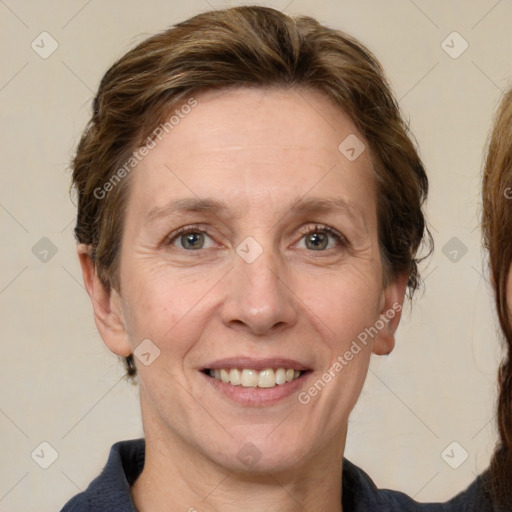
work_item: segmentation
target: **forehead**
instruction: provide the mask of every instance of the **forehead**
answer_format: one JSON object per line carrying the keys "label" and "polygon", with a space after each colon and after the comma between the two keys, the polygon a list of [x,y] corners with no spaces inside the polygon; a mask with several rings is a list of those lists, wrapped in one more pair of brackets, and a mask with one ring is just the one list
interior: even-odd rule
{"label": "forehead", "polygon": [[[238,87],[201,93],[196,97],[197,105],[172,131],[179,139],[181,156],[185,158],[202,153],[230,149],[233,154],[240,150],[246,152],[250,146],[262,157],[272,152],[273,148],[290,149],[290,158],[299,151],[314,150],[317,158],[323,152],[331,153],[339,147],[340,138],[358,132],[350,118],[321,91],[297,87],[277,88]],[[198,147],[197,141],[203,134],[204,138]]]}
{"label": "forehead", "polygon": [[349,159],[344,151],[344,141],[359,141],[358,151],[366,144],[351,119],[321,92],[309,89],[291,88],[285,89],[237,88],[205,92],[194,96],[196,104],[193,108],[180,111],[179,105],[170,113],[175,123],[139,164],[132,176],[132,194],[142,199],[152,211],[170,200],[186,196],[240,199],[240,205],[277,203],[287,197],[294,200],[312,191],[314,196],[340,195],[352,203],[361,200],[372,203],[374,181],[369,151],[363,151],[357,159]]}

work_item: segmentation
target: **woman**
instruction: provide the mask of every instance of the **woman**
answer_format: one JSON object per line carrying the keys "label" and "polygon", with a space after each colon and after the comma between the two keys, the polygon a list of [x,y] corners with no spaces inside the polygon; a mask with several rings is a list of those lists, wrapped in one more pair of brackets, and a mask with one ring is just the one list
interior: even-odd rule
{"label": "woman", "polygon": [[467,491],[454,498],[448,505],[449,510],[463,510],[467,512],[509,512],[512,508],[512,309],[510,305],[512,301],[512,111],[512,89],[503,98],[497,111],[488,146],[483,176],[482,197],[483,208],[482,221],[482,229],[484,245],[489,255],[489,266],[499,320],[506,346],[506,353],[498,373],[499,392],[497,412],[499,439],[489,469],[477,478]]}
{"label": "woman", "polygon": [[428,184],[424,169],[378,62],[360,43],[307,17],[291,18],[278,11],[261,7],[241,7],[201,14],[141,43],[114,64],[104,77],[94,101],[92,118],[80,141],[74,161],[73,181],[78,193],[76,236],[85,285],[91,298],[98,330],[109,349],[125,359],[129,376],[138,375],[145,439],[114,444],[105,471],[62,510],[199,510],[267,510],[384,511],[407,510],[444,510],[440,505],[420,505],[400,493],[377,490],[367,475],[343,458],[349,415],[359,396],[372,354],[390,354],[407,288],[412,295],[418,283],[416,252],[423,239],[430,242],[422,211]]}
{"label": "woman", "polygon": [[512,89],[503,98],[497,113],[493,130],[489,142],[483,180],[483,212],[482,223],[484,244],[489,254],[489,262],[498,315],[506,346],[506,354],[499,370],[499,393],[497,414],[499,434],[499,441],[490,467],[487,484],[487,493],[494,504],[495,510],[504,511],[512,510],[512,306],[512,274],[511,270],[512,260]]}

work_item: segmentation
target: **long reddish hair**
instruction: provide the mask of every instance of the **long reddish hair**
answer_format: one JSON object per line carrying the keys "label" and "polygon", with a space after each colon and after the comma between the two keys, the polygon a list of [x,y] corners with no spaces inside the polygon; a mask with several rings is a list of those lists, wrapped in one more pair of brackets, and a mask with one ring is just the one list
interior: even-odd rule
{"label": "long reddish hair", "polygon": [[512,89],[503,98],[497,111],[492,132],[489,141],[484,172],[482,193],[483,207],[482,225],[484,246],[488,251],[491,276],[499,320],[503,335],[506,353],[501,363],[498,375],[499,394],[497,408],[497,416],[499,439],[491,464],[490,477],[490,488],[493,499],[500,510],[512,510],[512,322],[511,297],[507,298],[507,287],[512,259]]}

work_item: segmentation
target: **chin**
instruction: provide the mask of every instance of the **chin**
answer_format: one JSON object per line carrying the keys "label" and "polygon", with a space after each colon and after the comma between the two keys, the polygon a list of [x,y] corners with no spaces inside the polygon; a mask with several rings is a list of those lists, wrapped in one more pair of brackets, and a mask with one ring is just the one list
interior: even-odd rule
{"label": "chin", "polygon": [[256,474],[273,473],[284,472],[292,469],[296,470],[298,465],[305,463],[308,458],[306,453],[303,439],[297,439],[294,445],[289,442],[284,445],[268,438],[255,436],[253,437],[247,436],[245,442],[237,443],[229,448],[219,450],[212,458],[217,464],[231,471],[239,473]]}

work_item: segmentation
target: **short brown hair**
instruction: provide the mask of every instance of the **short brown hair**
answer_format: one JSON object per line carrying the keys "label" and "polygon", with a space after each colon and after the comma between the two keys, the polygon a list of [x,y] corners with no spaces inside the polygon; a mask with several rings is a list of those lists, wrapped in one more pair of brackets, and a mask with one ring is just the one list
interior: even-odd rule
{"label": "short brown hair", "polygon": [[[377,181],[378,201],[379,243],[386,277],[406,275],[411,296],[419,283],[416,254],[424,235],[430,249],[432,240],[425,223],[422,208],[428,189],[428,180],[412,139],[378,61],[364,46],[343,32],[325,27],[312,18],[304,16],[291,17],[275,9],[257,6],[244,6],[199,14],[143,41],[114,64],[103,77],[93,104],[93,113],[79,144],[73,164],[73,182],[78,194],[78,215],[75,233],[78,241],[89,245],[98,274],[106,286],[120,289],[117,267],[123,224],[123,207],[127,194],[128,179],[123,179],[102,199],[96,191],[107,183],[158,125],[164,121],[170,110],[191,95],[207,90],[236,86],[259,87],[307,88],[321,91],[349,116],[368,142]],[[126,360],[130,374],[136,371],[130,355]]]}
{"label": "short brown hair", "polygon": [[483,241],[489,255],[489,263],[498,316],[506,345],[506,353],[500,366],[498,377],[499,391],[497,413],[499,440],[491,465],[491,488],[495,502],[505,510],[512,510],[512,334],[511,311],[507,298],[507,283],[512,262],[512,89],[503,98],[497,111],[488,146],[483,178],[482,195],[483,208],[482,221]]}

